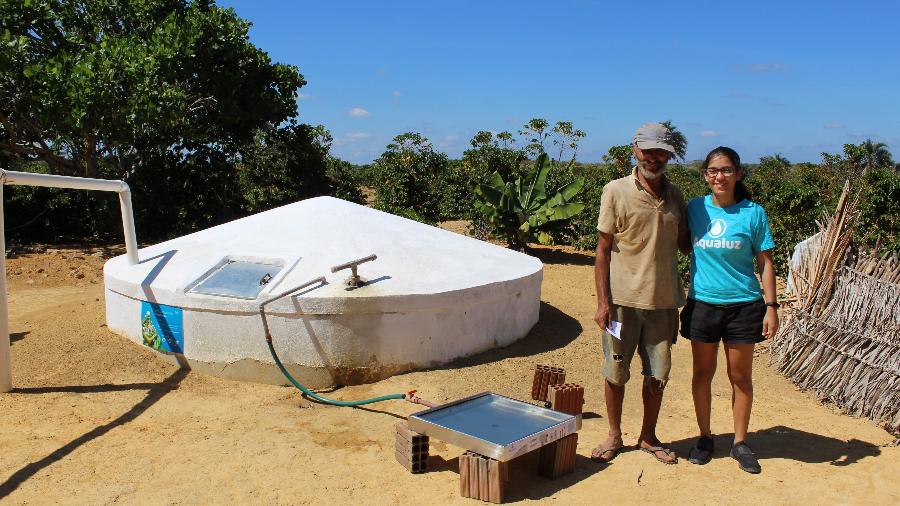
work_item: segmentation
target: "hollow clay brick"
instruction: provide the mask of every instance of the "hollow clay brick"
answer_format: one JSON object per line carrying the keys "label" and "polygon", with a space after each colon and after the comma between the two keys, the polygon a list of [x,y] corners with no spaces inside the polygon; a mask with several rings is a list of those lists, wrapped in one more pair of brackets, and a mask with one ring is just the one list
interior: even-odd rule
{"label": "hollow clay brick", "polygon": [[556,441],[541,448],[539,456],[539,474],[550,479],[556,479],[573,471],[576,457],[577,447],[577,432]]}
{"label": "hollow clay brick", "polygon": [[427,470],[429,453],[429,437],[410,430],[405,421],[395,424],[395,458],[412,473],[420,473]]}
{"label": "hollow clay brick", "polygon": [[501,503],[503,498],[503,483],[504,463],[480,455],[469,451],[460,456],[459,460],[460,472],[460,492],[461,496],[494,503]]}

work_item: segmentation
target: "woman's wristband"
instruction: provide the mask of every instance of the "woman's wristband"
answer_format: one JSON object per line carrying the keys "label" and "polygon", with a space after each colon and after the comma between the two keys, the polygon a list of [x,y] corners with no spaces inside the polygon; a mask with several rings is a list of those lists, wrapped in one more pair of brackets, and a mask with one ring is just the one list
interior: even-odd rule
{"label": "woman's wristband", "polygon": [[771,307],[775,309],[777,309],[781,306],[780,305],[777,301],[772,301],[774,302],[765,302],[765,306]]}

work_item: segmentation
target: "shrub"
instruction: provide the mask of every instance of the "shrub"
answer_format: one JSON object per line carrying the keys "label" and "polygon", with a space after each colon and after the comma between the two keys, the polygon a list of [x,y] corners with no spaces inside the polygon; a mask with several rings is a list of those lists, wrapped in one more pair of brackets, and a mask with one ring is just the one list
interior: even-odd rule
{"label": "shrub", "polygon": [[359,204],[365,204],[365,198],[361,189],[362,168],[355,166],[349,162],[337,158],[329,155],[326,162],[327,168],[326,174],[329,182],[331,196]]}
{"label": "shrub", "polygon": [[892,169],[876,169],[868,172],[864,178],[862,192],[860,208],[860,221],[858,227],[858,236],[867,246],[900,255],[900,174]]}
{"label": "shrub", "polygon": [[433,224],[440,219],[441,185],[437,183],[448,166],[448,159],[445,154],[436,152],[428,140],[417,133],[407,133],[397,136],[375,163],[372,169],[374,178],[372,182],[376,192],[375,208],[429,224]]}
{"label": "shrub", "polygon": [[294,124],[258,134],[256,141],[244,148],[242,160],[237,164],[241,193],[245,201],[244,207],[247,211],[256,212],[295,202],[306,198],[329,194],[331,183],[327,175],[328,165],[328,152],[331,140],[330,134],[321,126],[312,126],[304,124]]}

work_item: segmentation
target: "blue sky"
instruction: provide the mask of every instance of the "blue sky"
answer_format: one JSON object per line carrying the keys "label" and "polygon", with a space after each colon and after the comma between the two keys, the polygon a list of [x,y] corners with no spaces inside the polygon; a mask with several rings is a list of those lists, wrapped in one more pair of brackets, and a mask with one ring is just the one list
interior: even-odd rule
{"label": "blue sky", "polygon": [[895,159],[900,159],[900,48],[896,25],[900,15],[900,1],[689,1],[685,2],[627,1],[458,1],[302,2],[267,0],[230,0],[217,2],[253,23],[250,40],[278,62],[297,65],[309,84],[300,90],[299,120],[328,127],[335,139],[333,154],[358,164],[375,160],[394,136],[409,131],[420,132],[449,157],[459,157],[477,130],[516,132],[531,117],[568,121],[587,133],[578,152],[579,161],[597,162],[610,146],[628,143],[634,130],[644,122],[670,119],[688,137],[688,160],[702,158],[711,148],[724,144],[735,148],[747,162],[778,152],[794,162],[819,161],[821,151],[838,152],[844,143],[858,143],[868,138],[887,143]]}

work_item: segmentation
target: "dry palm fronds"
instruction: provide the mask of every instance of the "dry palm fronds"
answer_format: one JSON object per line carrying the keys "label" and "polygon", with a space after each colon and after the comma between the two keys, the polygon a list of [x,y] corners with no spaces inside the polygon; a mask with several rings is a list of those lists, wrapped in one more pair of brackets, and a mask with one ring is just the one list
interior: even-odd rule
{"label": "dry palm fronds", "polygon": [[834,403],[855,416],[867,416],[894,432],[900,429],[900,341],[893,343],[873,340],[865,335],[855,333],[806,316],[800,316],[793,319],[785,332],[781,333],[778,343],[772,346],[778,369],[801,388],[815,390],[820,398]]}
{"label": "dry palm fronds", "polygon": [[848,330],[860,333],[877,340],[881,339],[900,344],[900,285],[883,281],[849,268],[843,268],[835,290],[834,296],[819,318],[832,325],[841,326]]}
{"label": "dry palm fronds", "polygon": [[849,181],[845,186],[835,213],[828,221],[803,264],[792,271],[799,306],[771,343],[772,358],[780,371],[801,388],[815,390],[821,399],[831,401],[855,416],[868,416],[894,433],[900,432],[900,283],[900,263],[894,259],[880,259],[863,255],[850,267],[845,267],[853,229],[857,221],[857,197],[850,198]]}
{"label": "dry palm fronds", "polygon": [[851,242],[853,234],[853,229],[858,220],[857,208],[859,199],[858,192],[854,197],[850,198],[850,180],[846,181],[835,212],[822,232],[822,239],[816,254],[813,255],[814,261],[809,273],[808,290],[805,297],[801,298],[803,302],[802,309],[814,313],[822,309],[829,298],[837,269],[844,261],[847,250]]}
{"label": "dry palm fronds", "polygon": [[863,274],[879,280],[891,283],[900,284],[900,259],[893,257],[879,258],[873,255],[861,255],[856,262],[853,269]]}

